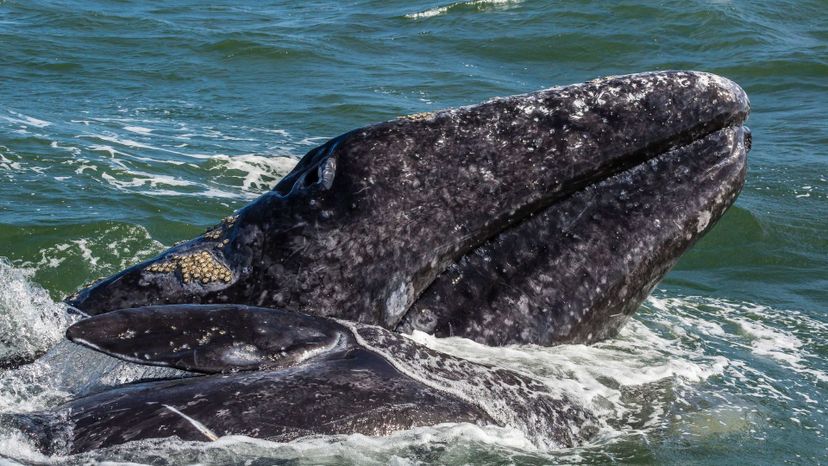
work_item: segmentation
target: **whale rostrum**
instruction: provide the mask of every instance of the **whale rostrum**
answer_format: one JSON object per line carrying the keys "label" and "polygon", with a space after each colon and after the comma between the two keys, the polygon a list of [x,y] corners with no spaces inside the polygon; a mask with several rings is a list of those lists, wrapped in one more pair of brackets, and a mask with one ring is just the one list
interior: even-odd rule
{"label": "whale rostrum", "polygon": [[738,85],[724,78],[701,72],[666,71],[607,78],[376,124],[346,133],[309,152],[276,187],[201,236],[80,291],[66,302],[91,315],[123,308],[160,304],[240,304],[281,308],[406,331],[421,329],[441,335],[463,336],[491,344],[589,342],[612,335],[686,249],[718,220],[742,187],[750,135],[743,124],[749,112],[748,98]]}
{"label": "whale rostrum", "polygon": [[485,243],[453,264],[431,284],[413,305],[396,329],[408,333],[416,329],[442,337],[459,335],[492,345],[531,343],[546,345],[561,343],[590,343],[613,336],[685,250],[707,231],[733,202],[743,185],[746,165],[745,137],[751,138],[744,127],[729,127],[667,152],[644,163],[573,194]]}

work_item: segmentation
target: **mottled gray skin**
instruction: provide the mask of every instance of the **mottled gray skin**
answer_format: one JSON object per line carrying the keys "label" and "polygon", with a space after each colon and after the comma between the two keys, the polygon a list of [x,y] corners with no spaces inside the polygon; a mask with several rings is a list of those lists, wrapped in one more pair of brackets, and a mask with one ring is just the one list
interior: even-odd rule
{"label": "mottled gray skin", "polygon": [[461,336],[491,345],[530,343],[545,345],[564,343],[588,343],[613,336],[685,250],[711,228],[735,199],[743,185],[750,140],[749,132],[738,125],[712,133],[689,144],[670,151],[560,201],[486,243],[454,264],[432,284],[413,305],[396,330],[409,333],[415,329],[441,336]]}
{"label": "mottled gray skin", "polygon": [[412,427],[452,422],[507,426],[523,430],[529,439],[544,447],[572,446],[593,434],[593,416],[538,381],[507,370],[476,364],[427,349],[396,333],[377,327],[277,310],[233,305],[171,305],[115,311],[81,321],[68,329],[67,336],[74,341],[126,360],[201,372],[209,375],[128,385],[71,401],[52,414],[20,415],[15,421],[45,450],[54,453],[76,453],[137,440],[175,436],[187,440],[212,440],[225,434],[284,441],[315,434],[346,434],[385,435]]}
{"label": "mottled gray skin", "polygon": [[[163,303],[236,303],[277,307],[395,328],[435,278],[466,255],[489,254],[499,248],[497,236],[609,178],[679,146],[687,145],[722,129],[741,125],[750,110],[746,95],[736,84],[714,75],[692,72],[659,72],[607,78],[576,85],[495,100],[478,105],[377,124],[345,134],[308,153],[274,189],[240,211],[235,222],[222,225],[216,237],[202,236],[83,290],[67,301],[90,315],[121,308]],[[664,273],[687,244],[678,242],[678,249],[652,258],[641,275],[623,298],[615,286],[596,288],[577,302],[606,307],[615,302],[621,315],[636,307],[653,282]],[[560,341],[582,341],[591,332],[594,338],[612,333],[601,329],[603,310],[593,313],[592,332],[566,330],[558,325],[567,318],[529,319],[535,325],[555,328],[533,330],[514,325],[512,335],[482,339],[493,342],[524,341],[548,344]],[[204,251],[229,272],[225,280],[184,282],[181,271],[152,272],[149,267],[195,251]],[[556,282],[542,277],[567,275],[575,263],[551,262],[535,271],[510,275],[510,282],[497,281],[497,287],[524,290],[543,285],[554,288],[534,294],[554,293]],[[478,339],[468,319],[482,317],[453,306],[445,291],[434,291],[443,306],[419,305],[401,328],[426,328],[415,324],[424,309],[446,313],[442,320]],[[581,251],[574,242],[550,250],[599,269],[594,251]],[[505,242],[499,256],[531,254],[518,241]],[[491,307],[497,315],[508,314],[509,298]],[[544,228],[530,227],[524,231],[533,236]],[[548,308],[549,313],[570,312],[565,308]],[[634,244],[645,238],[637,235],[624,244]],[[613,328],[622,320],[612,318],[606,325]],[[614,262],[624,255],[600,258]],[[720,211],[713,209],[711,225]],[[559,293],[564,301],[570,288]],[[725,177],[721,182],[740,183]],[[525,315],[514,322],[527,322]],[[433,331],[445,332],[439,324]],[[663,169],[675,169],[679,162]]]}

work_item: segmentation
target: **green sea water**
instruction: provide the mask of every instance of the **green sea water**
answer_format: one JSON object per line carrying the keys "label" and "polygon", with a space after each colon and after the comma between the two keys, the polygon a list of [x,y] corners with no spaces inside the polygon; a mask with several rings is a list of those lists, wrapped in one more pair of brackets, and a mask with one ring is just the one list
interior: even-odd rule
{"label": "green sea water", "polygon": [[[475,359],[514,368],[577,391],[607,424],[599,439],[579,449],[536,451],[515,431],[456,424],[417,429],[385,438],[354,436],[310,439],[284,444],[232,437],[210,445],[169,440],[67,457],[43,457],[13,431],[0,426],[0,461],[83,464],[92,461],[174,464],[211,463],[290,464],[531,463],[818,464],[828,462],[828,185],[828,1],[711,1],[617,2],[503,0],[439,1],[104,1],[0,0],[0,350],[44,349],[60,338],[59,300],[83,284],[158,253],[179,240],[191,238],[275,184],[305,152],[329,138],[365,124],[608,75],[665,69],[692,69],[718,73],[739,83],[751,97],[753,142],[745,191],[715,229],[685,255],[618,338],[590,347],[490,349],[459,339],[438,340],[419,334],[424,344]],[[89,363],[54,363],[0,374],[0,413],[36,410],[59,404],[84,377],[106,381],[112,362],[99,359]]]}

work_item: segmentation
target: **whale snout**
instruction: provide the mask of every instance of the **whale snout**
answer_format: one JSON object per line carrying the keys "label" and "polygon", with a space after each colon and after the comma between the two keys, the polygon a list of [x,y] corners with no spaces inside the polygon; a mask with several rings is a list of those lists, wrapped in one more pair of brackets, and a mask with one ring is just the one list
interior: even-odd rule
{"label": "whale snout", "polygon": [[[492,345],[527,343],[548,345],[563,343],[590,343],[613,336],[683,253],[712,228],[737,197],[744,183],[752,135],[744,124],[751,106],[743,89],[730,80],[706,73],[670,73],[674,90],[645,97],[644,89],[664,84],[665,74],[654,74],[655,81],[631,82],[622,97],[639,91],[635,102],[652,98],[650,104],[627,103],[641,113],[626,117],[627,132],[645,135],[646,144],[636,151],[622,145],[609,149],[605,159],[618,161],[596,166],[589,181],[566,185],[569,190],[456,261],[455,265],[436,278],[411,307],[396,329],[403,332],[418,330],[442,336],[461,336]],[[600,96],[614,89],[611,79],[598,81]],[[600,155],[595,151],[581,160]]]}

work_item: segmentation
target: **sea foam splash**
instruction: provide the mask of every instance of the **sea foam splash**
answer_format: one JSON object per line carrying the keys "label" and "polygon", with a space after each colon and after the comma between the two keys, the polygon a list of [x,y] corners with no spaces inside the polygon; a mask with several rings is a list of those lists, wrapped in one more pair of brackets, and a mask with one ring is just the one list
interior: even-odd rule
{"label": "sea foam splash", "polygon": [[500,10],[506,9],[515,5],[522,3],[522,0],[469,0],[456,2],[446,5],[432,8],[418,12],[406,14],[404,18],[417,20],[425,19],[446,14],[454,10],[467,9],[471,9],[475,11]]}
{"label": "sea foam splash", "polygon": [[[50,122],[25,115],[10,109],[0,109],[0,131],[15,132],[23,135],[36,153],[21,155],[9,148],[0,145],[0,175],[15,181],[15,175],[25,174],[32,180],[48,177],[62,183],[88,184],[93,183],[118,192],[162,197],[179,196],[236,200],[252,199],[269,189],[293,168],[302,153],[328,138],[296,136],[283,129],[237,127],[229,134],[211,126],[196,126],[169,118],[160,119],[141,116],[141,109],[124,109],[128,116],[110,117],[105,116]],[[48,143],[50,150],[42,151],[43,143]]]}
{"label": "sea foam splash", "polygon": [[29,280],[30,273],[12,266],[7,260],[0,258],[0,368],[16,362],[29,360],[43,353],[63,337],[63,332],[72,320],[66,312],[65,305],[55,303],[44,289]]}

